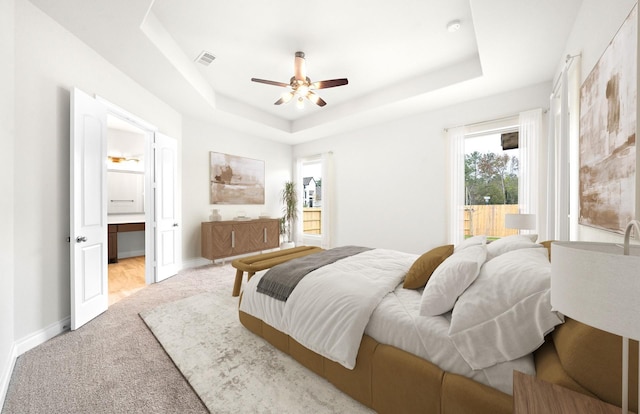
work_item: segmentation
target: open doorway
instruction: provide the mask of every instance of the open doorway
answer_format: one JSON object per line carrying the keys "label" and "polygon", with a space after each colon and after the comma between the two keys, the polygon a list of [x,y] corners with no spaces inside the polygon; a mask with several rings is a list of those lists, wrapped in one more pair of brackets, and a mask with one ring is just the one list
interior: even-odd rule
{"label": "open doorway", "polygon": [[144,207],[144,262],[145,284],[159,282],[176,274],[181,266],[180,187],[178,180],[178,143],[176,139],[161,133],[153,126],[99,97],[94,98],[75,87],[71,93],[70,174],[70,253],[70,288],[71,330],[77,329],[108,309],[109,304],[108,261],[108,237],[109,233],[107,185],[107,116],[111,115],[127,121],[141,130],[145,136],[144,189],[142,200]]}
{"label": "open doorway", "polygon": [[148,154],[146,150],[149,133],[135,125],[112,115],[107,115],[107,204],[108,234],[108,280],[109,306],[145,287],[147,283],[145,275],[145,254],[146,226],[145,177]]}

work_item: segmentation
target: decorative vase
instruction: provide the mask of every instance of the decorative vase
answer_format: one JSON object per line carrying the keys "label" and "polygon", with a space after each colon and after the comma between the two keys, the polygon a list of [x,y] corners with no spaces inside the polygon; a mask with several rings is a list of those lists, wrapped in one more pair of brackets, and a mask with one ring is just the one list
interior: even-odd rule
{"label": "decorative vase", "polygon": [[210,221],[221,221],[222,218],[220,213],[218,209],[213,209],[210,217]]}
{"label": "decorative vase", "polygon": [[283,241],[282,243],[281,241],[280,248],[281,250],[285,249],[294,248],[295,246],[295,242],[291,241]]}

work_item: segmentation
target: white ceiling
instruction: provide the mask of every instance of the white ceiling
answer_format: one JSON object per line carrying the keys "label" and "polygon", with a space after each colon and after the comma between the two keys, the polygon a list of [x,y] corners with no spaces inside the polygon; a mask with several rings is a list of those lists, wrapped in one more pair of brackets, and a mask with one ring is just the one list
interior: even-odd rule
{"label": "white ceiling", "polygon": [[[562,58],[562,52],[582,0],[402,0],[398,1],[290,0],[267,1],[261,0],[137,0],[30,0],[37,6],[125,73],[185,115],[220,123],[249,133],[283,142],[294,144],[427,110],[551,80]],[[293,102],[278,106],[273,104],[281,95],[283,88],[251,82],[252,77],[288,83],[292,74],[295,51],[305,51],[307,72],[312,81],[347,77],[349,85],[317,91],[328,104],[323,109],[308,102],[301,111]],[[193,61],[204,49],[217,57],[211,65],[205,66]],[[455,33],[447,32],[447,23],[457,19],[463,26]]]}

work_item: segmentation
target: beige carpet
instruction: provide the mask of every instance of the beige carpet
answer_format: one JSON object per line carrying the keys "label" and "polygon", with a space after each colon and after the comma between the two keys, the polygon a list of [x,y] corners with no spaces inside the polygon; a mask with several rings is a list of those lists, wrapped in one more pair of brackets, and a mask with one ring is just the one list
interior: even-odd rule
{"label": "beige carpet", "polygon": [[149,311],[142,312],[141,316],[207,407],[213,413],[367,413],[372,411],[339,391],[325,380],[300,365],[289,356],[277,350],[242,326],[238,319],[237,298],[231,298],[231,281],[229,278],[228,289],[198,295],[159,306]]}
{"label": "beige carpet", "polygon": [[[362,412],[366,409],[241,326],[237,318],[238,299],[231,296],[235,270],[228,264],[207,266],[181,271],[178,275],[145,288],[111,306],[107,311],[76,331],[66,332],[23,354],[17,360],[1,414],[63,414],[180,413],[195,414],[206,413],[207,409],[190,384],[207,388],[197,392],[205,398],[212,413],[269,413]],[[177,352],[187,354],[185,376],[181,373],[140,317],[140,313],[160,320],[158,331],[173,325],[173,333],[186,332],[185,341],[178,340]],[[169,304],[170,318],[163,316],[162,304]],[[201,328],[206,332],[196,333]]]}
{"label": "beige carpet", "polygon": [[140,312],[152,309],[163,303],[167,303],[206,292],[219,292],[230,297],[231,285],[236,270],[228,266],[206,266],[185,271],[160,283],[153,284],[119,301],[102,314],[76,331],[66,332],[21,355],[16,362],[1,414],[42,414],[61,413],[68,414],[105,413],[185,413],[194,414],[207,413],[207,409],[139,316]]}

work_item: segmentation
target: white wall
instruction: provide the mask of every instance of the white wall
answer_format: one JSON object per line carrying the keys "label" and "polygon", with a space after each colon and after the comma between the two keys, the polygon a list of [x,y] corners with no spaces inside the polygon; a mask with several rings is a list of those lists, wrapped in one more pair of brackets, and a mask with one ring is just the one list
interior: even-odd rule
{"label": "white wall", "polygon": [[[632,9],[637,0],[616,0],[611,2],[598,0],[584,0],[575,21],[563,55],[581,53],[581,78],[580,83],[581,85],[590,73]],[[620,235],[590,227],[579,225],[576,213],[571,221],[572,234],[576,235],[577,240],[612,242],[618,242],[622,239]],[[571,205],[579,206],[578,190],[572,192]],[[571,172],[573,182],[578,183],[578,174],[577,161],[576,166]],[[571,150],[574,160],[578,159],[578,149],[576,144]],[[636,192],[640,192],[640,180],[636,177]],[[559,66],[564,66],[564,56]],[[636,218],[640,212],[636,210]],[[628,53],[636,53],[634,50]]]}
{"label": "white wall", "polygon": [[[515,91],[300,145],[293,148],[190,119],[183,120],[177,112],[134,82],[26,0],[0,0],[0,148],[3,154],[15,154],[0,162],[0,188],[5,197],[0,198],[0,214],[6,218],[0,237],[0,386],[10,370],[12,346],[69,316],[69,179],[69,89],[76,86],[90,94],[98,94],[158,127],[160,131],[181,141],[183,228],[183,256],[186,261],[200,259],[200,222],[207,220],[213,207],[208,201],[208,152],[215,151],[265,160],[267,193],[265,206],[220,206],[224,219],[232,218],[240,209],[253,216],[264,213],[280,216],[278,193],[284,181],[291,179],[292,156],[307,156],[330,150],[334,151],[337,183],[337,207],[334,232],[336,245],[353,244],[392,248],[418,254],[447,240],[447,191],[444,128],[502,117],[538,107],[547,107],[551,85],[546,83]],[[628,13],[635,0],[617,0],[612,3],[599,0],[585,0],[567,45],[567,52],[583,51],[583,79],[587,75]]]}
{"label": "white wall", "polygon": [[26,0],[15,0],[16,8],[15,44],[17,69],[15,77],[16,98],[15,122],[16,128],[15,151],[15,209],[13,215],[14,231],[15,266],[14,339],[20,341],[55,325],[69,316],[69,208],[69,90],[75,86],[90,94],[97,94],[155,125],[163,132],[180,140],[182,128],[180,115],[118,70]]}
{"label": "white wall", "polygon": [[[183,259],[188,267],[189,262],[199,260],[201,255],[200,240],[201,221],[208,221],[213,208],[220,210],[223,220],[229,220],[238,215],[238,211],[244,211],[247,216],[256,218],[264,213],[274,217],[282,216],[279,194],[284,182],[291,179],[292,158],[290,145],[275,142],[255,137],[223,127],[201,122],[193,119],[185,118],[183,124],[182,200],[183,220]],[[261,160],[265,160],[265,205],[212,205],[209,201],[209,155],[211,151]]]}
{"label": "white wall", "polygon": [[333,150],[336,182],[336,208],[333,232],[335,246],[351,244],[394,249],[418,254],[447,241],[448,192],[446,185],[448,162],[446,152],[445,128],[504,117],[535,108],[548,108],[551,83],[544,83],[519,90],[426,113],[348,133],[294,146],[294,157],[303,157]]}
{"label": "white wall", "polygon": [[133,232],[118,232],[117,237],[118,248],[117,257],[121,259],[146,255],[145,254],[145,231],[135,231]]}
{"label": "white wall", "polygon": [[14,0],[0,0],[0,67],[0,153],[4,155],[0,167],[0,201],[0,216],[5,218],[0,235],[0,410],[1,410],[14,361],[13,349],[14,339],[14,228],[14,198],[14,167],[15,121],[14,117],[15,109],[14,102],[15,92],[14,83],[15,79],[14,16]]}

